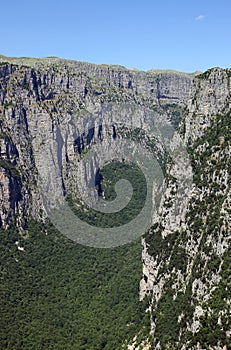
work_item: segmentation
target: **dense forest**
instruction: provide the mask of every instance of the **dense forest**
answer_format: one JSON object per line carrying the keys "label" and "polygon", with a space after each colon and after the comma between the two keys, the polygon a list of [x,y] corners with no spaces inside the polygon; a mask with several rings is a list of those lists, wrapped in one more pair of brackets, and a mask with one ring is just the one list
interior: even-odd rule
{"label": "dense forest", "polygon": [[141,245],[139,241],[132,244],[113,249],[97,249],[81,246],[68,240],[56,231],[52,225],[31,222],[23,238],[16,230],[0,231],[1,243],[1,311],[0,332],[1,336],[0,345],[1,349],[15,350],[20,349],[65,349],[88,350],[107,349],[119,349],[137,334],[142,340],[142,333],[147,334],[149,330],[149,316],[145,311],[147,307],[147,302],[139,302],[139,282],[142,271],[141,256]]}

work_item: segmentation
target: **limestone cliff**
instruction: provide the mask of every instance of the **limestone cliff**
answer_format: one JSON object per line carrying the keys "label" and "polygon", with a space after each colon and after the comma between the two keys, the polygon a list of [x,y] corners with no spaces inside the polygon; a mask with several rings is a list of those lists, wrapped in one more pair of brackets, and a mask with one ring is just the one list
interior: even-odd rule
{"label": "limestone cliff", "polygon": [[[82,180],[76,177],[77,156],[96,139],[106,138],[108,134],[113,139],[121,122],[129,129],[140,128],[148,132],[154,115],[148,116],[144,108],[149,108],[156,117],[172,118],[177,123],[183,107],[188,99],[192,77],[186,74],[158,72],[154,73],[136,72],[117,66],[99,66],[91,64],[50,58],[41,60],[31,59],[11,59],[1,56],[0,63],[0,83],[1,93],[0,97],[1,163],[1,207],[0,216],[2,225],[5,227],[15,219],[18,226],[26,226],[26,218],[31,215],[38,219],[46,216],[38,186],[38,171],[51,179],[48,184],[54,192],[54,198],[62,196],[68,192],[77,193],[76,183]],[[57,169],[60,165],[62,169],[61,180],[57,175]],[[90,169],[81,169],[87,177]],[[172,111],[167,111],[165,105],[171,105]],[[61,160],[54,156],[61,153]]]}
{"label": "limestone cliff", "polygon": [[[180,216],[175,214],[174,207],[176,189],[178,185],[176,180],[178,170],[174,165],[174,160],[169,165],[168,171],[171,178],[167,187],[157,221],[149,232],[145,235],[143,255],[143,271],[144,275],[141,285],[140,295],[141,299],[146,295],[150,297],[151,332],[153,336],[153,347],[159,349],[223,349],[224,344],[230,344],[230,306],[231,302],[230,285],[230,242],[231,234],[230,211],[230,84],[230,72],[215,68],[195,78],[192,87],[185,116],[182,120],[181,131],[184,136],[190,156],[193,173],[193,182],[191,190],[187,197],[187,203],[184,203],[185,209]],[[174,221],[175,227],[169,224]]]}
{"label": "limestone cliff", "polygon": [[[156,154],[164,170],[165,176],[160,205],[153,214],[153,225],[143,238],[143,277],[140,284],[140,299],[149,298],[150,332],[144,346],[156,349],[221,349],[230,343],[230,307],[231,303],[230,286],[230,103],[230,70],[215,68],[197,76],[182,73],[158,71],[142,72],[130,70],[119,66],[96,65],[53,58],[42,59],[10,58],[0,57],[0,225],[6,228],[14,224],[21,229],[27,228],[28,217],[43,221],[48,217],[42,198],[39,174],[47,179],[46,185],[54,203],[68,194],[79,195],[79,186],[84,186],[83,179],[92,177],[93,165],[80,167],[79,159],[95,142],[108,139],[108,154],[113,148],[113,142],[126,134],[143,143]],[[157,122],[164,121],[176,128],[180,121],[178,138],[173,138],[169,149],[150,127]],[[174,150],[168,158],[166,153],[172,146]],[[180,143],[184,152],[176,153]],[[192,177],[192,184],[185,181]],[[139,345],[134,343],[133,348]]]}

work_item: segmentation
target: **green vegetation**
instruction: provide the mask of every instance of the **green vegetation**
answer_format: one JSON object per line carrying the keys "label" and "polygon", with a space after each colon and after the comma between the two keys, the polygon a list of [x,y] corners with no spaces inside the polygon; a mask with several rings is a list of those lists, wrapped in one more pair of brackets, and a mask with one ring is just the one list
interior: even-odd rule
{"label": "green vegetation", "polygon": [[117,181],[124,179],[129,181],[133,189],[132,197],[127,206],[118,212],[112,213],[102,213],[86,206],[76,199],[72,198],[71,195],[67,196],[67,200],[70,206],[77,216],[78,216],[83,220],[91,225],[99,227],[113,227],[125,224],[129,222],[138,215],[144,206],[146,200],[147,190],[146,179],[139,167],[132,163],[112,162],[104,166],[98,175],[98,181],[96,184],[100,196],[103,192],[106,200],[110,201],[116,199],[116,193],[114,187]]}
{"label": "green vegetation", "polygon": [[[217,246],[221,230],[223,230],[223,239],[228,233],[228,224],[222,211],[230,186],[230,159],[229,155],[231,119],[229,114],[215,116],[210,127],[204,135],[188,148],[194,173],[194,182],[203,196],[191,198],[186,218],[187,226],[191,233],[177,231],[172,234],[162,238],[163,227],[157,222],[145,236],[149,254],[153,256],[159,265],[158,276],[155,283],[157,284],[161,281],[165,281],[161,298],[153,307],[152,314],[156,324],[155,337],[155,344],[160,343],[163,350],[180,348],[184,343],[189,348],[193,348],[199,343],[201,348],[208,350],[217,346],[231,346],[230,341],[226,336],[226,331],[230,330],[230,306],[227,301],[231,299],[231,251],[229,247],[224,254],[218,253]],[[199,305],[204,310],[202,315],[197,317],[201,325],[199,330],[194,333],[188,330],[187,325],[192,324],[195,308]],[[199,243],[189,276],[187,272],[187,266],[192,259],[187,255],[185,247],[191,245],[192,240]],[[192,286],[197,279],[202,284],[202,288],[207,288],[208,299],[203,301],[196,298],[196,293]],[[216,282],[211,283],[215,273],[218,277]],[[182,281],[178,283],[178,271],[182,277]],[[227,183],[224,177],[225,171],[229,178]]]}
{"label": "green vegetation", "polygon": [[[22,234],[16,228],[6,231],[0,229],[1,278],[0,291],[0,305],[2,316],[0,320],[0,348],[8,350],[45,350],[49,349],[62,350],[120,350],[137,335],[139,344],[150,332],[149,314],[145,312],[149,305],[147,297],[143,303],[138,301],[140,279],[142,275],[141,246],[139,240],[129,245],[111,249],[99,249],[82,246],[66,239],[49,224],[44,224],[32,221],[28,224],[27,231]],[[157,222],[145,236],[149,254],[157,261],[158,275],[154,283],[162,287],[160,299],[152,307],[151,313],[156,327],[152,350],[159,342],[162,350],[182,348],[194,349],[199,342],[201,348],[208,350],[218,345],[222,348],[225,344],[231,347],[230,340],[226,338],[226,331],[231,329],[230,318],[231,278],[231,251],[229,246],[223,255],[217,243],[228,234],[224,205],[230,185],[230,162],[228,149],[230,145],[231,114],[214,116],[211,126],[204,135],[188,147],[194,173],[194,182],[199,194],[191,199],[186,217],[186,228],[162,238],[163,227]],[[115,199],[114,185],[119,180],[125,178],[130,181],[133,188],[133,196],[127,207],[115,214],[102,214],[87,207],[78,199],[68,194],[67,200],[73,210],[82,220],[99,227],[111,227],[123,225],[133,219],[142,210],[147,194],[145,177],[136,165],[116,162],[112,162],[99,172],[96,185],[99,195],[109,201]],[[148,96],[134,90],[130,80],[125,88],[122,79],[108,86],[107,78],[96,78],[94,69],[91,78],[84,72],[79,72],[77,77],[82,77],[80,86],[85,86],[84,94],[89,95],[91,102],[135,102],[167,116],[176,129],[182,116],[188,112],[176,104],[163,104],[155,108],[156,96]],[[132,131],[124,127],[118,128],[114,133],[142,143],[157,156],[164,173],[167,160],[165,150],[158,149],[158,140],[149,136],[139,128]],[[56,72],[77,75],[72,70],[71,61],[65,61],[57,58],[35,59],[8,59],[0,56],[0,60],[8,60],[11,64],[41,67],[51,63],[49,70],[52,74]],[[53,111],[65,106],[65,99],[69,100],[69,83],[68,88],[53,102],[46,101],[53,97],[47,93],[45,101],[37,101],[38,106],[47,111],[54,120],[59,117]],[[20,174],[16,164],[5,159],[0,159],[0,165],[8,177],[18,178]],[[197,305],[204,310],[197,317],[201,327],[194,334],[190,329]],[[74,105],[75,110],[69,109],[74,114],[85,107],[84,98]],[[3,110],[15,106],[9,95],[3,104]],[[209,70],[202,74],[198,75],[196,79],[208,79],[213,70]],[[165,181],[170,184],[177,180],[169,175]],[[94,67],[124,69],[120,67],[90,65]],[[173,203],[170,199],[163,204],[169,209]],[[88,147],[79,150],[79,155],[87,153]],[[26,82],[20,87],[28,89],[30,85]],[[160,79],[162,72],[153,73]],[[231,70],[226,70],[227,76],[231,77]],[[2,131],[0,138],[6,138],[6,134]],[[80,64],[81,69],[88,66]],[[186,125],[182,124],[182,133]],[[77,63],[73,62],[76,71]]]}
{"label": "green vegetation", "polygon": [[225,70],[227,71],[226,72],[229,78],[231,77],[231,69],[229,68]]}
{"label": "green vegetation", "polygon": [[165,112],[169,115],[171,122],[174,128],[177,129],[179,125],[182,115],[183,109],[184,108],[176,104],[164,104],[162,107]]}
{"label": "green vegetation", "polygon": [[173,298],[173,292],[169,291],[168,293],[164,294],[161,298],[159,302],[159,306],[156,312],[156,319],[158,320],[156,328],[155,336],[160,340],[163,345],[163,349],[174,349],[174,347],[170,347],[166,344],[172,343],[177,344],[179,331],[182,325],[178,320],[178,316],[183,310],[187,309],[189,301],[181,291],[178,295],[174,301]]}
{"label": "green vegetation", "polygon": [[[103,349],[110,350],[121,350],[126,340],[131,340],[137,333],[141,339],[149,333],[149,318],[146,312],[147,304],[138,301],[139,282],[142,271],[141,257],[141,246],[139,242],[113,249],[94,249],[78,245],[66,239],[51,226],[34,222],[30,222],[24,239],[14,230],[0,231],[1,248],[1,292],[0,305],[2,317],[0,323],[0,349],[46,350],[50,349],[63,350],[82,350],[86,349],[93,350]],[[24,251],[17,250],[16,240],[19,247],[23,247]]]}
{"label": "green vegetation", "polygon": [[210,75],[213,70],[213,68],[209,69],[202,73],[197,75],[196,78],[200,79],[204,79],[204,80],[208,79]]}
{"label": "green vegetation", "polygon": [[11,99],[10,101],[6,101],[3,103],[3,107],[6,108],[11,107],[15,107],[15,105],[12,101]]}
{"label": "green vegetation", "polygon": [[11,176],[15,178],[19,178],[20,176],[20,174],[18,170],[15,165],[11,162],[7,160],[3,159],[0,159],[0,167],[1,167],[7,170],[6,175]]}
{"label": "green vegetation", "polygon": [[[211,346],[215,346],[219,342],[223,343],[230,347],[231,343],[229,339],[226,338],[225,331],[230,330],[230,319],[228,319],[222,315],[224,311],[227,307],[227,300],[231,298],[231,248],[230,246],[224,255],[222,264],[221,269],[221,279],[212,293],[208,303],[203,303],[202,307],[206,309],[209,307],[214,312],[210,313],[207,313],[199,319],[202,325],[202,326],[199,332],[195,334],[192,340],[191,345],[195,345],[197,342],[209,344]],[[217,322],[220,316],[222,321],[223,326]],[[230,317],[230,310],[229,315]],[[205,348],[208,349],[208,347]]]}

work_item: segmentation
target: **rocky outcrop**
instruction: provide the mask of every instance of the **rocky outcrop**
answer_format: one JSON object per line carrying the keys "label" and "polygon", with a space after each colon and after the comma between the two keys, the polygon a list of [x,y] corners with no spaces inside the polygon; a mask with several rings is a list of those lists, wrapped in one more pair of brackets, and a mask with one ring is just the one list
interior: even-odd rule
{"label": "rocky outcrop", "polygon": [[229,210],[230,206],[230,111],[230,72],[215,68],[194,79],[189,100],[187,110],[181,124],[181,130],[186,143],[193,173],[193,183],[184,203],[184,210],[179,214],[171,211],[176,201],[176,181],[179,170],[170,162],[168,172],[171,178],[163,195],[162,206],[157,217],[157,221],[150,231],[146,234],[143,243],[143,278],[141,282],[140,295],[141,300],[148,294],[150,301],[152,332],[154,340],[155,348],[163,349],[168,344],[169,348],[186,349],[198,349],[205,348],[222,349],[230,344],[230,314],[231,295],[229,291],[230,287],[230,275],[226,273],[230,266],[230,251],[231,227]]}
{"label": "rocky outcrop", "polygon": [[[97,156],[87,165],[81,163],[81,159],[94,144],[107,140],[104,152],[110,156],[115,150],[115,141],[126,136],[142,144],[155,155],[161,165],[165,178],[161,188],[155,189],[153,198],[160,194],[158,204],[153,210],[151,229],[143,236],[143,277],[140,284],[140,299],[148,299],[149,303],[147,310],[150,314],[150,335],[143,347],[150,343],[156,349],[221,349],[230,342],[230,251],[230,83],[231,71],[215,68],[196,76],[182,73],[157,71],[141,72],[118,66],[97,65],[54,58],[40,59],[14,59],[0,56],[0,225],[6,228],[15,223],[21,230],[27,227],[27,218],[46,219],[48,215],[43,199],[43,191],[51,193],[51,200],[54,205],[71,193],[78,198],[80,189],[95,176],[94,169],[97,162]],[[163,122],[167,127],[161,135],[154,129]],[[168,137],[173,129],[179,124],[179,133],[173,137]],[[140,345],[134,340],[133,348]]]}
{"label": "rocky outcrop", "polygon": [[195,140],[202,136],[207,128],[211,125],[212,117],[218,114],[223,113],[227,113],[230,109],[230,77],[228,72],[219,68],[215,68],[201,75],[195,80],[191,90],[190,97],[188,103],[188,114],[186,119],[185,117],[185,136],[186,140],[190,139]]}
{"label": "rocky outcrop", "polygon": [[[7,180],[2,185],[2,205],[0,213],[2,224],[5,228],[16,216],[19,225],[24,222],[26,217],[32,216],[38,219],[44,218],[46,214],[41,197],[38,181],[38,173],[47,179],[47,185],[54,196],[54,202],[59,197],[63,197],[67,192],[78,193],[76,185],[81,179],[92,177],[91,171],[93,167],[80,169],[81,175],[77,179],[76,170],[78,163],[78,155],[96,141],[108,138],[114,139],[118,129],[122,124],[131,129],[140,128],[148,133],[152,123],[152,118],[173,118],[176,123],[189,96],[192,76],[186,74],[173,72],[136,72],[117,66],[96,65],[53,58],[41,60],[37,59],[14,59],[1,56],[0,63],[1,141],[2,139],[1,153],[4,158],[6,142],[18,154],[14,158],[13,165],[19,175],[17,179],[17,185]],[[11,196],[16,186],[18,192],[17,201],[13,206]],[[1,173],[5,175],[6,167],[2,161],[1,166]],[[172,105],[172,112],[166,109],[166,105]],[[147,107],[151,113],[147,114]],[[57,173],[61,170],[61,176]]]}

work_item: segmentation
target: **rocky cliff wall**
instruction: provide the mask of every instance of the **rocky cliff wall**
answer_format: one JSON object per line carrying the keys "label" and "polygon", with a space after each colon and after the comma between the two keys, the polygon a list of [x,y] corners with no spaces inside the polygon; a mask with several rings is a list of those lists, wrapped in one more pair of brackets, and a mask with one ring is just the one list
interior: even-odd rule
{"label": "rocky cliff wall", "polygon": [[[177,72],[138,72],[117,66],[96,65],[50,58],[44,60],[26,59],[10,59],[0,57],[0,204],[0,223],[5,228],[15,223],[20,228],[26,228],[28,218],[44,219],[48,216],[44,205],[39,181],[41,175],[46,179],[45,188],[50,192],[54,203],[70,193],[77,196],[85,180],[92,177],[94,165],[80,166],[81,157],[96,143],[107,139],[107,153],[113,150],[114,141],[125,135],[131,134],[155,153],[165,169],[165,182],[162,188],[159,208],[153,212],[153,225],[143,238],[143,278],[140,284],[140,299],[149,298],[150,328],[150,348],[161,349],[221,349],[230,342],[230,232],[230,70],[214,68],[197,77]],[[179,134],[166,146],[161,137],[153,131],[152,126],[162,122],[175,128],[180,121]],[[166,163],[165,153],[170,150],[171,155]]]}
{"label": "rocky cliff wall", "polygon": [[[78,155],[95,140],[109,137],[113,140],[119,124],[132,129],[141,128],[148,132],[152,123],[152,118],[178,118],[189,96],[192,76],[186,74],[162,72],[150,73],[136,72],[117,66],[98,66],[80,62],[61,60],[53,58],[43,60],[23,59],[8,59],[1,56],[0,65],[0,95],[1,160],[1,223],[5,228],[15,217],[18,225],[26,225],[26,217],[31,215],[36,218],[42,218],[46,216],[38,183],[38,171],[46,177],[50,186],[49,190],[54,192],[54,196],[62,196],[69,192],[77,193],[76,184],[85,177],[90,177],[90,170],[82,168],[80,178],[76,177],[76,167],[78,167]],[[165,105],[172,105],[174,114],[166,110]],[[152,112],[147,117],[147,108]],[[62,171],[61,179],[57,171]]]}
{"label": "rocky cliff wall", "polygon": [[215,68],[195,78],[192,87],[185,116],[182,120],[181,129],[187,148],[193,173],[193,182],[179,215],[175,210],[177,182],[178,173],[180,169],[175,166],[174,161],[170,162],[168,171],[171,178],[163,195],[162,206],[156,218],[156,222],[143,241],[143,271],[144,275],[140,285],[140,295],[141,299],[148,295],[150,299],[151,332],[154,340],[154,349],[170,348],[179,349],[222,349],[230,344],[230,305],[231,301],[230,288],[230,241],[231,237],[230,206],[230,130],[231,123],[230,106],[230,72]]}

